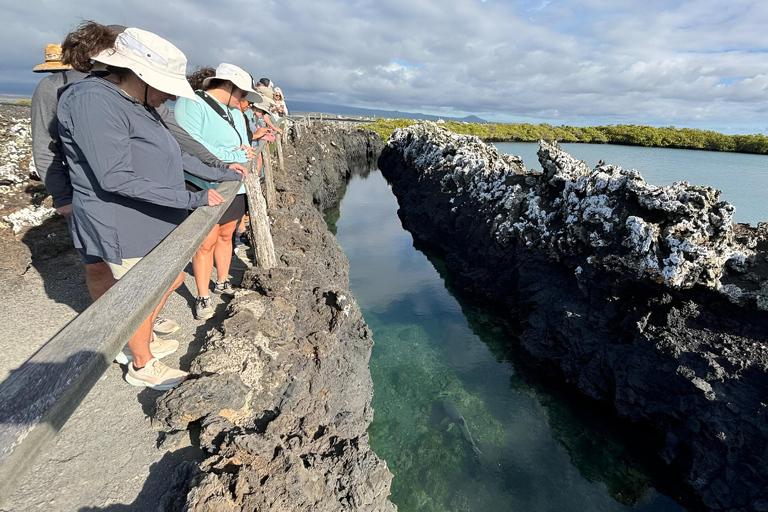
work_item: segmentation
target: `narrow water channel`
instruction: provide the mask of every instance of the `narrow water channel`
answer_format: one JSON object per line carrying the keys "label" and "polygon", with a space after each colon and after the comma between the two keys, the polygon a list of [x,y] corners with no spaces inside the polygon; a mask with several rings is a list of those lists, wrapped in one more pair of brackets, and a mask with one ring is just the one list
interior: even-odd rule
{"label": "narrow water channel", "polygon": [[544,391],[516,370],[515,356],[505,341],[504,331],[490,315],[461,302],[451,294],[441,259],[415,249],[412,235],[403,229],[397,214],[398,203],[379,171],[351,179],[338,211],[328,213],[327,219],[350,262],[350,286],[374,335],[375,344],[370,363],[374,386],[375,419],[369,430],[374,451],[386,461],[394,476],[391,499],[403,511],[678,511],[684,509],[652,488],[649,478],[632,462],[631,449],[609,430],[582,420],[563,399]]}

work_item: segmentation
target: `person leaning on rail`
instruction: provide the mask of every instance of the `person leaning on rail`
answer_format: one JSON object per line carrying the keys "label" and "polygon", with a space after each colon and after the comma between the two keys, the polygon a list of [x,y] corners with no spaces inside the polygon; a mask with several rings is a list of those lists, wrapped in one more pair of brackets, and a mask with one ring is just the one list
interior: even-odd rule
{"label": "person leaning on rail", "polygon": [[[155,108],[174,96],[195,97],[185,78],[186,57],[180,50],[155,34],[136,28],[128,28],[117,36],[114,46],[94,56],[94,60],[107,66],[108,75],[102,77],[93,75],[62,87],[58,108],[59,132],[69,168],[73,191],[72,210],[75,244],[90,254],[98,255],[108,264],[115,279],[119,279],[166,237],[187,217],[187,211],[200,206],[221,204],[225,201],[214,189],[193,193],[184,189],[183,161],[201,175],[210,179],[220,178],[224,170],[211,169],[181,152],[178,144],[163,124]],[[178,342],[157,339],[152,332],[153,323],[170,293],[183,282],[183,271],[147,319],[140,326],[127,343],[134,360],[128,367],[126,379],[130,384],[164,390],[177,386],[187,377],[185,372],[167,367],[157,359],[176,350]]]}
{"label": "person leaning on rail", "polygon": [[[240,109],[240,100],[257,101],[261,98],[251,87],[252,81],[251,75],[235,65],[223,63],[215,70],[209,67],[198,70],[189,77],[190,83],[196,91],[198,101],[181,97],[175,105],[174,114],[179,125],[222,161],[245,163],[256,156],[256,150],[250,146],[245,119]],[[246,211],[245,190],[243,186],[232,204],[203,242],[193,258],[192,263],[198,294],[195,305],[195,315],[199,320],[212,317],[214,312],[210,299],[210,280],[215,262],[217,277],[213,292],[219,294],[234,295],[234,290],[229,280],[229,272],[232,255],[232,237],[237,225]],[[216,183],[186,175],[187,182],[203,190],[217,187]]]}
{"label": "person leaning on rail", "polygon": [[[36,168],[53,200],[58,212],[66,217],[71,232],[72,228],[71,215],[72,188],[58,133],[58,119],[56,113],[58,102],[57,90],[63,85],[86,77],[94,68],[91,58],[103,50],[114,46],[117,35],[127,27],[119,25],[104,25],[91,21],[83,21],[77,29],[66,36],[62,45],[47,45],[46,50],[46,62],[34,68],[34,72],[51,72],[37,86],[31,105],[33,156]],[[217,159],[201,145],[180,128],[165,105],[157,109],[165,124],[177,140],[183,151],[194,156],[210,167],[229,168],[243,173],[243,166],[226,164]],[[97,299],[116,282],[109,267],[100,257],[86,254],[82,249],[77,249],[85,265],[86,283],[93,300]],[[180,329],[180,325],[172,320],[158,317],[153,327],[154,332],[159,336],[166,336]],[[106,66],[97,62],[96,72],[106,74]],[[125,363],[126,359],[119,353],[118,362]]]}

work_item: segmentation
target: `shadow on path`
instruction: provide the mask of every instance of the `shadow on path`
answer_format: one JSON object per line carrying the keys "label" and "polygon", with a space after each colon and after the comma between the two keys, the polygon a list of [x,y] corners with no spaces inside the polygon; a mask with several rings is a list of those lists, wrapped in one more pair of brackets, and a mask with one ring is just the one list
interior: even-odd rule
{"label": "shadow on path", "polygon": [[206,454],[197,447],[189,446],[166,454],[157,462],[150,466],[150,473],[142,489],[134,502],[130,504],[115,504],[104,507],[80,507],[77,512],[95,512],[99,511],[120,512],[142,512],[158,510],[180,510],[186,500],[187,488],[187,483],[197,470],[196,462],[202,461]]}

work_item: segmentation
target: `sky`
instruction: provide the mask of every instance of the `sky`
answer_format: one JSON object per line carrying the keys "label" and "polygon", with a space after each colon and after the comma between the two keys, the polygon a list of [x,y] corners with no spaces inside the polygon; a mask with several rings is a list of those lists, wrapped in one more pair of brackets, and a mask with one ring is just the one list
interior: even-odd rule
{"label": "sky", "polygon": [[768,133],[768,2],[735,0],[385,0],[251,0],[129,0],[117,3],[106,0],[0,0],[0,95],[30,96],[41,76],[30,69],[42,61],[45,44],[59,42],[83,20],[145,28],[169,40],[187,54],[189,73],[199,66],[228,62],[241,66],[258,78],[267,76],[283,89],[288,102],[295,100],[453,116],[474,114],[491,121],[547,123],[558,125],[642,124],[710,129],[728,133]]}

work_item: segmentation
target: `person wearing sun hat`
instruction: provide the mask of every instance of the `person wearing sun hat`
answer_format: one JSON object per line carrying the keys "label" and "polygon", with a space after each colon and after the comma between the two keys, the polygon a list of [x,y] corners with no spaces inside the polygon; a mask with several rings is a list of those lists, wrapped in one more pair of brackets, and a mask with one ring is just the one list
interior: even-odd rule
{"label": "person wearing sun hat", "polygon": [[[216,156],[226,162],[245,163],[256,156],[256,150],[250,146],[245,117],[240,109],[241,102],[261,102],[261,97],[253,88],[253,77],[237,65],[222,62],[216,69],[205,68],[188,77],[201,87],[196,93],[199,98],[197,102],[181,97],[175,105],[174,114],[178,124]],[[210,298],[211,277],[214,266],[217,272],[216,282],[213,287],[213,293],[234,296],[234,290],[229,280],[229,271],[231,263],[233,233],[246,211],[245,191],[244,187],[203,242],[191,261],[198,293],[193,311],[198,320],[213,317],[214,311]],[[199,180],[187,176],[187,181],[193,186],[204,189],[218,186],[208,180]],[[206,73],[201,82],[201,72]]]}
{"label": "person wearing sun hat", "polygon": [[32,72],[49,72],[69,70],[73,68],[69,65],[63,64],[61,60],[62,58],[62,48],[60,44],[47,44],[45,50],[45,62],[34,67]]}
{"label": "person wearing sun hat", "polygon": [[[69,168],[73,191],[72,209],[74,242],[76,246],[102,258],[109,266],[116,280],[121,277],[186,218],[188,209],[221,204],[224,200],[214,189],[193,193],[184,188],[182,154],[177,143],[163,124],[155,108],[171,98],[180,97],[194,98],[194,93],[185,80],[186,58],[178,48],[155,34],[136,28],[128,28],[117,36],[113,47],[93,56],[93,60],[105,65],[109,74],[104,77],[93,75],[62,87],[58,106],[59,132]],[[125,378],[130,384],[163,390],[178,386],[186,377],[187,373],[164,366],[150,349],[153,324],[168,295],[184,281],[181,273],[155,309],[127,343],[133,357]]]}

